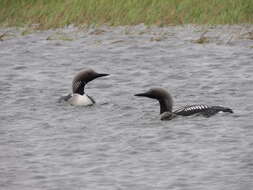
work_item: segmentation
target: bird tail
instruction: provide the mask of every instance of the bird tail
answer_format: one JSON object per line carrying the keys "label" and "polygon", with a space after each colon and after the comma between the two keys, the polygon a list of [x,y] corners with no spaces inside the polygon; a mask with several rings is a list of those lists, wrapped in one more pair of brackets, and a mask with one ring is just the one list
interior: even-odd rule
{"label": "bird tail", "polygon": [[226,112],[233,113],[233,110],[231,108],[219,106],[212,106],[212,108],[218,111]]}

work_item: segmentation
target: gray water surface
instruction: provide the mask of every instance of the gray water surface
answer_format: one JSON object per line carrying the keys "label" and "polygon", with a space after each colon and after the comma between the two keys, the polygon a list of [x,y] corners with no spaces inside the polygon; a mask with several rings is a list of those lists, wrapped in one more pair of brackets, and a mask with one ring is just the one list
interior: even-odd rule
{"label": "gray water surface", "polygon": [[[72,189],[125,190],[249,190],[253,189],[253,42],[248,32],[253,30],[253,26],[219,26],[211,28],[188,26],[157,28],[140,25],[133,27],[103,27],[99,29],[77,29],[72,27],[56,30],[40,31],[25,35],[18,29],[6,28],[0,30],[9,34],[0,44],[0,99],[1,103],[0,116],[0,184],[2,190],[68,190]],[[145,91],[152,87],[164,87],[173,95],[175,109],[183,105],[201,103],[212,105],[222,105],[230,107],[234,110],[235,114],[219,114],[211,118],[195,117],[182,117],[169,121],[159,121],[159,104],[152,99],[134,97],[133,94]],[[86,93],[94,98],[98,104],[91,107],[75,107],[57,102],[58,98],[69,93],[73,76],[80,70],[91,67],[98,72],[111,73],[109,77],[97,79],[87,85]],[[202,34],[208,38],[208,42],[202,44],[196,43]]]}

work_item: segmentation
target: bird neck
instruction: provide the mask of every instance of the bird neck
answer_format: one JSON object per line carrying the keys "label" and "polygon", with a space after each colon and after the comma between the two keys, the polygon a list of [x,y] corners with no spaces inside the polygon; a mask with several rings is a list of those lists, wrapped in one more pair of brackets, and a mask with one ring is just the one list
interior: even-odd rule
{"label": "bird neck", "polygon": [[76,94],[84,95],[84,90],[85,86],[87,83],[83,81],[73,81],[72,88],[73,93],[78,93]]}
{"label": "bird neck", "polygon": [[160,114],[164,113],[165,112],[172,112],[172,108],[173,104],[172,100],[169,96],[169,98],[159,100],[160,106]]}

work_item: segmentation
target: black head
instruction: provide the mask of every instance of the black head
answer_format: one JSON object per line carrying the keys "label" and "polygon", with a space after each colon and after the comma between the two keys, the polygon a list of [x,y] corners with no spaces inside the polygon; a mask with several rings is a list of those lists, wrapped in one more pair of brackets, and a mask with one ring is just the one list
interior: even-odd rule
{"label": "black head", "polygon": [[135,96],[139,96],[146,97],[159,100],[170,98],[170,95],[165,89],[161,88],[153,88],[149,90],[148,91],[143,93],[135,94]]}
{"label": "black head", "polygon": [[79,72],[74,78],[72,83],[72,87],[73,93],[78,93],[82,95],[83,93],[84,95],[84,86],[89,82],[97,78],[107,76],[110,74],[100,73],[98,73],[91,69],[87,69],[89,70],[84,70]]}
{"label": "black head", "polygon": [[89,70],[85,70],[81,71],[74,77],[73,82],[76,81],[84,81],[86,84],[91,81],[97,78],[105,76],[107,76],[110,74],[98,73],[91,69],[87,69]]}
{"label": "black head", "polygon": [[153,88],[148,91],[143,93],[135,94],[135,96],[147,97],[150,98],[158,100],[160,104],[160,114],[167,111],[172,112],[172,109],[173,103],[171,95],[164,89],[162,88]]}

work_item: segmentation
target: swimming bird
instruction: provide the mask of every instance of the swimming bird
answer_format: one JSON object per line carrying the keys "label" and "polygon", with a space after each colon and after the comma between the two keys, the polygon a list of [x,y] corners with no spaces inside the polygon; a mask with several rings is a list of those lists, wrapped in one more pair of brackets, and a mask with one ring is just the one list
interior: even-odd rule
{"label": "swimming bird", "polygon": [[59,100],[61,103],[61,101],[65,101],[71,104],[72,105],[77,106],[81,105],[82,106],[89,106],[95,104],[95,103],[94,99],[89,96],[85,94],[84,89],[86,84],[91,81],[97,78],[107,76],[110,74],[100,73],[98,73],[91,69],[87,69],[89,70],[83,70],[77,73],[74,78],[72,82],[72,93],[71,93],[66,96],[61,97]]}
{"label": "swimming bird", "polygon": [[206,117],[209,117],[219,112],[226,112],[233,113],[232,109],[228,108],[229,107],[217,106],[210,106],[202,104],[197,105],[188,105],[174,111],[172,110],[173,106],[173,100],[171,96],[165,89],[161,88],[153,88],[148,91],[143,93],[135,94],[135,96],[147,97],[150,98],[158,100],[160,104],[160,110],[161,120],[170,120],[180,115],[183,116],[188,116],[196,114],[202,115]]}

